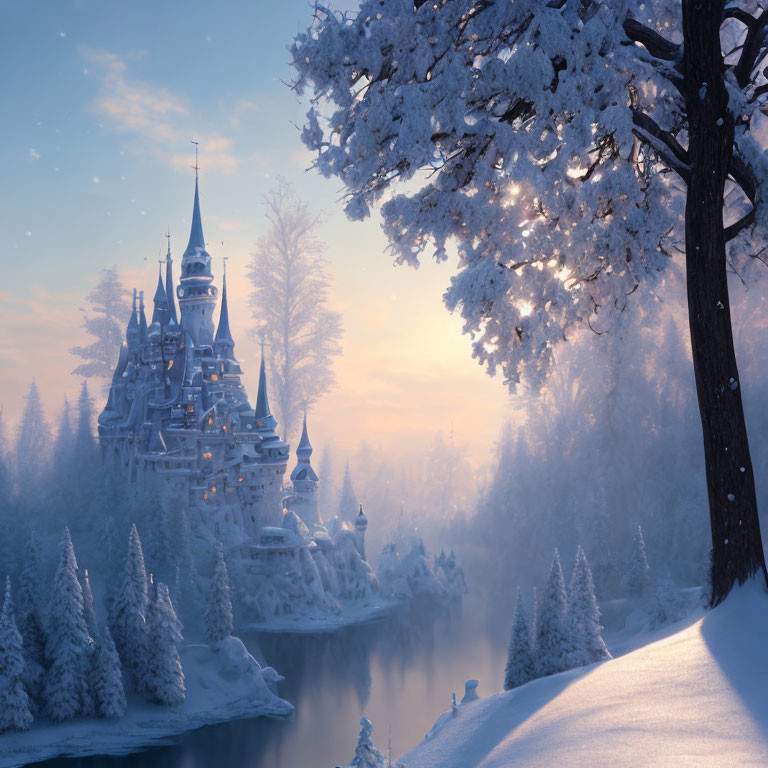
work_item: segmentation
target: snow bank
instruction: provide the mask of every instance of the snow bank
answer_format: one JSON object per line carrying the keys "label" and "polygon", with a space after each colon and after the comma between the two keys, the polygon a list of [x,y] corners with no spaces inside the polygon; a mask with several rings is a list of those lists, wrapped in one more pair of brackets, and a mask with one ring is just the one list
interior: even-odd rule
{"label": "snow bank", "polygon": [[138,696],[130,699],[127,715],[118,720],[81,719],[56,725],[41,720],[27,733],[0,735],[0,768],[6,768],[60,756],[81,756],[95,754],[123,754],[168,741],[170,737],[207,725],[231,720],[261,716],[280,717],[293,712],[292,705],[275,695],[271,689],[280,677],[271,667],[261,668],[238,638],[228,637],[212,649],[204,645],[193,645],[180,648],[187,690],[186,701],[181,705],[169,708],[152,705]]}
{"label": "snow bank", "polygon": [[459,706],[455,715],[444,717],[435,734],[401,758],[404,768],[483,768],[559,766],[604,766],[612,768],[665,765],[707,767],[768,765],[768,598],[763,587],[752,583],[734,592],[724,604],[683,630],[619,658],[536,680],[509,692]]}

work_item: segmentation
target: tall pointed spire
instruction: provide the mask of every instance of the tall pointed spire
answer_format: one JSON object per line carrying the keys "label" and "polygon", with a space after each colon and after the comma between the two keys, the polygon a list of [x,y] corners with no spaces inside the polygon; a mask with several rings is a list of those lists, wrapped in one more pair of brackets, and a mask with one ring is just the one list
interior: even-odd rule
{"label": "tall pointed spire", "polygon": [[162,261],[160,261],[158,271],[158,278],[156,290],[153,300],[154,307],[152,321],[153,323],[157,322],[162,326],[167,325],[168,321],[168,302],[162,276]]}
{"label": "tall pointed spire", "polygon": [[297,457],[300,461],[305,461],[308,463],[312,453],[313,449],[308,437],[307,422],[307,413],[305,408],[304,412],[303,425],[301,437],[296,451]]}
{"label": "tall pointed spire", "polygon": [[172,270],[173,261],[171,256],[170,239],[170,232],[166,233],[167,242],[166,265],[165,286],[165,290],[168,302],[169,322],[170,325],[178,325],[178,318],[176,308]]}
{"label": "tall pointed spire", "polygon": [[126,332],[126,340],[129,346],[133,344],[138,340],[139,334],[139,327],[137,309],[137,291],[134,287],[133,291],[132,306],[131,314]]}
{"label": "tall pointed spire", "polygon": [[186,250],[185,255],[194,253],[196,250],[205,251],[205,241],[203,233],[199,199],[199,187],[197,173],[196,173],[195,188],[192,221],[189,242]]}
{"label": "tall pointed spire", "polygon": [[141,343],[147,342],[147,324],[144,303],[144,292],[142,289],[139,293],[139,339]]}
{"label": "tall pointed spire", "polygon": [[268,400],[265,366],[264,348],[262,343],[260,370],[257,398],[255,410],[255,415],[258,420],[264,421],[267,417],[271,417]]}
{"label": "tall pointed spire", "polygon": [[225,346],[229,348],[229,353],[234,347],[234,342],[232,338],[229,323],[227,293],[226,270],[226,259],[224,262],[222,296],[219,322],[215,336],[214,345]]}

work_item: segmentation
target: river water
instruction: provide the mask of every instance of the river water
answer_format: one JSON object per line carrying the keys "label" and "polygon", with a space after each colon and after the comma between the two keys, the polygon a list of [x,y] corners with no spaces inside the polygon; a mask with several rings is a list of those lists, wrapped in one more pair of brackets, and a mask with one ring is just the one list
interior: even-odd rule
{"label": "river water", "polygon": [[296,711],[290,720],[278,721],[258,718],[202,728],[164,746],[122,757],[101,756],[68,760],[58,759],[39,764],[48,768],[312,768],[345,767],[353,755],[362,714],[374,723],[374,743],[386,755],[390,731],[393,758],[419,743],[440,713],[449,709],[452,691],[461,699],[466,679],[479,679],[479,694],[485,696],[501,690],[505,652],[502,643],[495,643],[481,622],[470,616],[468,607],[437,612],[426,606],[412,605],[376,623],[347,628],[339,632],[313,635],[263,634],[242,638],[253,654],[276,668],[286,679],[279,684],[279,694],[293,703]]}

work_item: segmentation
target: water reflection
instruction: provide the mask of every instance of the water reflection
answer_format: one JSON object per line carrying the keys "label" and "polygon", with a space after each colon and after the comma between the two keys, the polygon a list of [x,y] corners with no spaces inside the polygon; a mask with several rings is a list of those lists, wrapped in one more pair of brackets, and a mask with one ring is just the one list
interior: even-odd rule
{"label": "water reflection", "polygon": [[122,757],[97,756],[91,758],[49,761],[40,765],[50,768],[309,768],[328,768],[347,764],[353,752],[362,713],[374,723],[374,740],[381,751],[386,752],[389,727],[395,757],[419,742],[439,714],[450,706],[451,692],[456,691],[460,698],[466,678],[480,678],[482,696],[499,690],[503,668],[504,648],[492,645],[473,619],[459,608],[437,610],[427,605],[414,604],[379,622],[350,628],[337,633],[312,635],[274,635],[263,633],[243,638],[252,653],[276,667],[287,679],[280,684],[280,695],[291,701],[297,709],[290,721],[246,720],[203,728],[185,736],[173,744]]}

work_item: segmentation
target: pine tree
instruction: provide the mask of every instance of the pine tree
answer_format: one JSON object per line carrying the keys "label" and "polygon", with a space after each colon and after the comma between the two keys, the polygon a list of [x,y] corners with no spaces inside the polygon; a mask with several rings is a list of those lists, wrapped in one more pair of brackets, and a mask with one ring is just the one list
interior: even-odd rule
{"label": "pine tree", "polygon": [[517,593],[514,612],[512,633],[509,646],[504,685],[506,691],[525,683],[535,678],[535,666],[531,651],[530,630],[524,605],[519,587]]}
{"label": "pine tree", "polygon": [[165,706],[172,706],[180,704],[185,700],[186,693],[183,671],[176,644],[183,640],[181,625],[175,613],[167,587],[164,583],[158,583],[149,602],[147,616],[149,640],[149,651],[146,687],[157,702]]}
{"label": "pine tree", "polygon": [[207,639],[211,643],[217,643],[232,634],[233,624],[232,607],[227,569],[224,558],[222,545],[219,543],[217,547],[217,560],[210,586],[205,614],[205,630]]}
{"label": "pine tree", "polygon": [[91,683],[97,714],[105,718],[120,718],[126,713],[127,705],[124,689],[120,660],[110,632],[108,626],[104,625],[100,633]]}
{"label": "pine tree", "polygon": [[192,532],[188,516],[184,507],[177,503],[171,533],[171,538],[175,543],[176,562],[174,571],[175,575],[174,593],[181,617],[188,625],[197,620],[200,612],[197,571],[192,550]]}
{"label": "pine tree", "polygon": [[595,594],[591,571],[585,553],[580,545],[577,550],[575,565],[570,585],[567,622],[572,648],[568,655],[569,666],[580,666],[611,658],[601,636],[600,613]]}
{"label": "pine tree", "polygon": [[97,629],[95,613],[94,602],[89,579],[88,570],[85,568],[81,582],[81,587],[83,595],[84,616],[89,633],[92,638],[97,637]]}
{"label": "pine tree", "polygon": [[361,727],[353,759],[349,764],[349,768],[383,768],[384,764],[384,759],[379,751],[374,745],[372,739],[373,726],[367,718],[361,716],[360,723]]}
{"label": "pine tree", "polygon": [[22,649],[22,639],[15,623],[10,578],[7,578],[3,605],[0,614],[0,732],[26,730],[31,726],[33,719],[30,707],[30,701],[24,688],[24,657]]}
{"label": "pine tree", "polygon": [[84,616],[82,591],[77,575],[77,564],[69,530],[65,528],[60,561],[53,584],[48,615],[47,654],[50,661],[50,667],[47,673],[44,690],[47,711],[53,720],[62,721],[90,712],[92,703],[89,694],[87,680],[91,642]]}
{"label": "pine tree", "polygon": [[555,548],[550,573],[541,602],[538,620],[536,649],[538,672],[540,676],[546,676],[565,670],[568,665],[569,644],[565,625],[567,602],[566,592],[558,550]]}
{"label": "pine tree", "polygon": [[24,409],[18,430],[15,449],[16,476],[17,488],[32,504],[41,502],[41,481],[51,445],[50,428],[46,420],[40,395],[35,381],[33,380],[27,395]]}
{"label": "pine tree", "polygon": [[627,590],[631,596],[640,597],[646,595],[650,584],[649,567],[647,560],[644,538],[641,526],[637,524],[633,538],[633,548],[631,557],[629,570],[627,574],[626,581]]}
{"label": "pine tree", "polygon": [[129,537],[128,552],[121,586],[113,603],[110,625],[118,653],[135,685],[140,688],[146,672],[147,656],[147,626],[146,622],[147,600],[147,579],[141,542],[135,525],[132,525]]}
{"label": "pine tree", "polygon": [[537,645],[539,620],[539,609],[538,592],[536,587],[533,587],[532,593],[530,631],[530,638],[531,650],[534,660],[538,657],[538,649]]}
{"label": "pine tree", "polygon": [[27,692],[35,699],[41,694],[45,663],[45,634],[42,627],[38,598],[40,587],[40,573],[38,540],[37,533],[33,529],[26,543],[23,555],[23,561],[19,580],[17,617],[19,630],[22,636],[25,661],[25,684]]}

